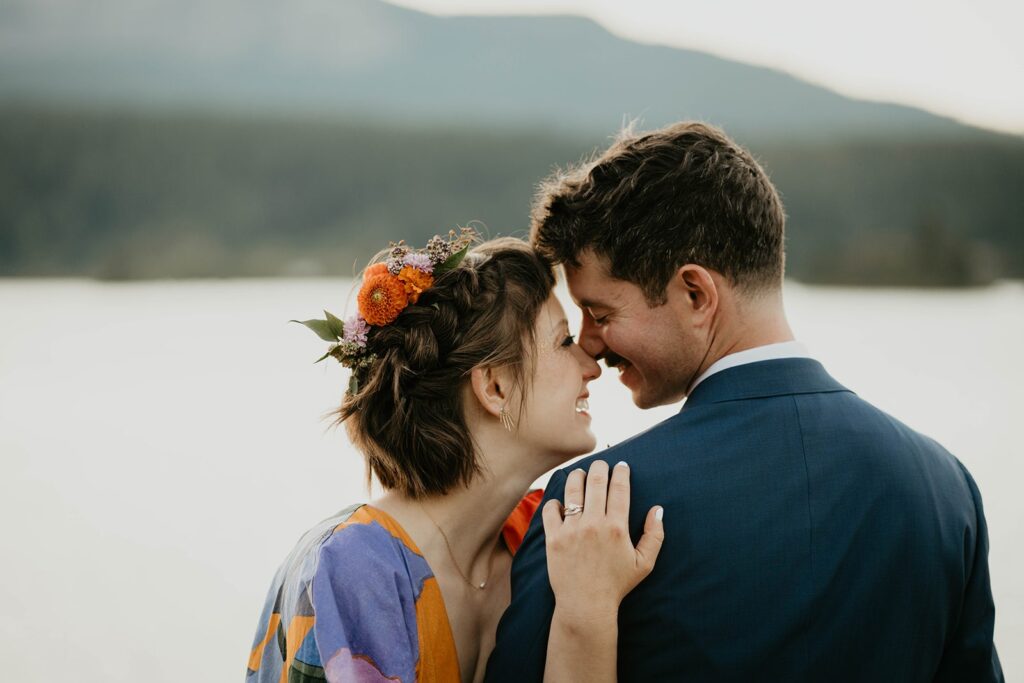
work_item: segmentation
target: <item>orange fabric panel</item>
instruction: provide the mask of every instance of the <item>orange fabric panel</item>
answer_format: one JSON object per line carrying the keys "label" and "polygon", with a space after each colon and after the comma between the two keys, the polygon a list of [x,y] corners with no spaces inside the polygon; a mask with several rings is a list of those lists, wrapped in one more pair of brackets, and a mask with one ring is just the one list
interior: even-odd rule
{"label": "orange fabric panel", "polygon": [[417,683],[447,683],[460,680],[459,660],[439,584],[433,576],[425,581],[419,598],[416,604],[416,614],[419,640],[419,660],[417,664]]}
{"label": "orange fabric panel", "polygon": [[347,521],[337,525],[336,530],[341,529],[352,524],[369,524],[376,521],[393,536],[402,541],[405,546],[422,557],[422,553],[408,534],[392,517],[385,512],[369,505],[363,505],[350,516]]}
{"label": "orange fabric panel", "polygon": [[252,650],[247,668],[252,671],[258,671],[261,664],[264,649],[275,633],[280,620],[280,614],[274,613],[270,618],[264,639]]}
{"label": "orange fabric panel", "polygon": [[502,529],[502,535],[506,545],[513,556],[521,545],[532,518],[539,506],[545,492],[541,488],[528,492],[506,520]]}

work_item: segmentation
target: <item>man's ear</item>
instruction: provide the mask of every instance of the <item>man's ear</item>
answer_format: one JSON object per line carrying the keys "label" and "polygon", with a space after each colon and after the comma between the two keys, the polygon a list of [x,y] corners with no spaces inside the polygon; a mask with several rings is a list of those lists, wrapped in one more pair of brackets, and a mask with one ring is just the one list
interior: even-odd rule
{"label": "man's ear", "polygon": [[685,304],[691,314],[701,319],[710,319],[718,309],[719,303],[719,291],[715,280],[710,271],[703,267],[695,264],[685,264],[679,268],[670,285],[675,287],[678,294],[684,297]]}
{"label": "man's ear", "polygon": [[487,412],[497,417],[509,400],[507,379],[499,368],[487,367],[477,367],[472,370],[470,375],[472,391],[479,405]]}

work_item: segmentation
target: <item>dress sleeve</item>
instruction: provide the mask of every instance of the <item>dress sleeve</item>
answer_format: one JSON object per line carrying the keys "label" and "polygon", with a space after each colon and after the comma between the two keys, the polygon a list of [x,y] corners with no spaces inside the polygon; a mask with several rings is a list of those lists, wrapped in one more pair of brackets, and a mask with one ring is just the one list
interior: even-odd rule
{"label": "dress sleeve", "polygon": [[[499,623],[495,647],[488,662],[485,683],[542,681],[543,677],[549,631],[554,608],[554,595],[550,586],[547,569],[545,539],[541,515],[534,515],[513,563],[511,581],[511,602]],[[535,507],[540,507],[550,499],[563,500],[566,472],[559,470],[552,475],[542,499]]]}
{"label": "dress sleeve", "polygon": [[326,679],[331,682],[350,681],[369,683],[388,681],[415,682],[419,651],[416,616],[416,587],[411,585],[403,554],[392,536],[376,525],[356,524],[336,531],[320,548],[317,568],[310,586],[311,600],[315,616],[315,639]]}

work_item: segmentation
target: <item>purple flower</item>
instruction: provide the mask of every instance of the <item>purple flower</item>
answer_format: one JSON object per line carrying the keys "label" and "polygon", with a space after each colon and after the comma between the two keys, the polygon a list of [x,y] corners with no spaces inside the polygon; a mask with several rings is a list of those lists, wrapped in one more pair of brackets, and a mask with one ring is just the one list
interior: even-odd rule
{"label": "purple flower", "polygon": [[343,341],[349,342],[358,346],[361,348],[365,348],[367,341],[367,334],[369,330],[369,324],[358,315],[353,315],[346,319],[343,324]]}
{"label": "purple flower", "polygon": [[428,274],[432,274],[434,266],[429,256],[424,253],[413,252],[405,255],[403,261],[403,265],[409,266]]}
{"label": "purple flower", "polygon": [[426,252],[431,261],[435,265],[442,264],[451,254],[450,246],[446,240],[436,235],[427,242]]}

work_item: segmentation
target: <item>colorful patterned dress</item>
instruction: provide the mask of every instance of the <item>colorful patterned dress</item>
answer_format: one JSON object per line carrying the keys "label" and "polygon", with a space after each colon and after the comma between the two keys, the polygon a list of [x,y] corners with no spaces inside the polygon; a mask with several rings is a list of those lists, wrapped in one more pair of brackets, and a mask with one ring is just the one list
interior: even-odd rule
{"label": "colorful patterned dress", "polygon": [[[258,627],[247,670],[245,683],[299,683],[311,681],[450,683],[461,679],[454,641],[438,583],[418,547],[392,517],[370,505],[360,504],[347,508],[317,525],[303,536],[275,575]],[[542,491],[531,491],[509,517],[501,531],[505,544],[514,554],[542,497]]]}

